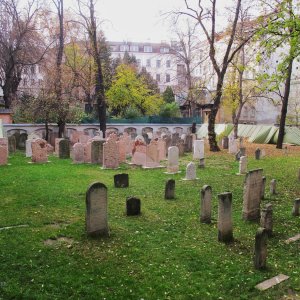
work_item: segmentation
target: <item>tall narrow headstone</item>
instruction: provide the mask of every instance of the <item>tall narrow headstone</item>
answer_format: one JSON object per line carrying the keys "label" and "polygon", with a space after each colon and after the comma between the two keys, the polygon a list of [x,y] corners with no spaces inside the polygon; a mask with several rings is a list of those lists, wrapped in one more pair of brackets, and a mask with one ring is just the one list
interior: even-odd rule
{"label": "tall narrow headstone", "polygon": [[151,141],[146,147],[146,164],[142,166],[152,168],[160,167],[159,158],[158,142],[155,140],[151,140]]}
{"label": "tall narrow headstone", "polygon": [[205,158],[200,158],[199,163],[198,167],[199,165],[199,168],[205,168]]}
{"label": "tall narrow headstone", "polygon": [[242,156],[240,159],[239,164],[239,174],[246,174],[247,172],[247,158],[246,156]]}
{"label": "tall narrow headstone", "polygon": [[236,138],[235,140],[233,136],[230,136],[229,138],[229,142],[228,153],[232,154],[236,154],[238,150],[237,145],[237,143]]}
{"label": "tall narrow headstone", "polygon": [[233,237],[232,218],[232,193],[227,192],[218,195],[219,202],[218,209],[218,239],[220,242],[229,243],[233,241]]}
{"label": "tall narrow headstone", "polygon": [[174,146],[170,147],[169,146],[168,153],[167,172],[168,173],[177,173],[179,170],[179,152],[178,147]]}
{"label": "tall narrow headstone", "polygon": [[91,143],[91,163],[94,164],[98,164],[102,165],[103,163],[103,146],[105,142],[104,140],[92,140]]}
{"label": "tall narrow headstone", "polygon": [[222,140],[222,148],[224,149],[228,149],[229,144],[229,140],[228,136],[224,136]]}
{"label": "tall narrow headstone", "polygon": [[176,147],[177,146],[179,150],[179,156],[183,156],[185,151],[184,140],[180,139],[177,141]]}
{"label": "tall narrow headstone", "polygon": [[276,193],[276,179],[272,179],[270,183],[270,193],[271,195],[275,195]]}
{"label": "tall narrow headstone", "polygon": [[166,182],[165,189],[165,199],[174,199],[175,197],[175,180],[171,179],[170,179]]}
{"label": "tall narrow headstone", "polygon": [[106,143],[104,143],[103,148],[103,166],[104,168],[108,168],[115,169],[119,167],[119,151],[117,142],[117,138],[116,134],[112,133],[107,139]]}
{"label": "tall narrow headstone", "polygon": [[201,190],[200,212],[200,222],[205,223],[211,223],[211,206],[212,192],[212,188],[208,185],[204,185],[202,189]]}
{"label": "tall narrow headstone", "polygon": [[256,160],[260,160],[261,156],[261,151],[258,147],[255,151],[255,158]]}
{"label": "tall narrow headstone", "polygon": [[292,213],[293,216],[299,216],[300,214],[300,198],[296,198],[298,199],[295,199],[293,208]]}
{"label": "tall narrow headstone", "polygon": [[8,149],[9,153],[15,153],[16,151],[16,138],[13,134],[12,136],[9,136],[8,139]]}
{"label": "tall narrow headstone", "polygon": [[267,233],[269,237],[271,237],[273,232],[273,213],[272,204],[268,203],[269,204],[266,204],[265,208],[262,209],[260,222],[260,226],[263,228],[265,228]]}
{"label": "tall narrow headstone", "polygon": [[259,219],[260,215],[260,208],[262,189],[262,177],[263,169],[255,169],[257,170],[252,170],[248,172],[245,179],[243,197],[243,219],[248,220],[255,220]]}
{"label": "tall narrow headstone", "polygon": [[157,142],[158,153],[159,161],[164,160],[166,160],[166,141],[161,138],[159,138]]}
{"label": "tall narrow headstone", "polygon": [[255,244],[254,261],[254,265],[255,269],[262,269],[266,268],[267,250],[267,242],[268,236],[267,232],[265,228],[259,228],[256,234],[255,239]]}
{"label": "tall narrow headstone", "polygon": [[195,140],[194,142],[194,146],[193,159],[199,159],[204,158],[204,140]]}
{"label": "tall narrow headstone", "polygon": [[0,165],[7,165],[8,161],[8,150],[7,146],[4,146],[0,145]]}
{"label": "tall narrow headstone", "polygon": [[87,141],[89,142],[83,144],[84,146],[84,163],[91,163],[91,141]]}
{"label": "tall narrow headstone", "polygon": [[69,140],[65,139],[60,139],[59,144],[59,151],[58,155],[60,159],[65,159],[70,158],[70,145]]}
{"label": "tall narrow headstone", "polygon": [[262,178],[261,196],[262,201],[265,197],[265,190],[266,182],[266,178],[264,175]]}
{"label": "tall narrow headstone", "polygon": [[191,134],[187,134],[185,138],[185,152],[192,152],[193,146],[193,136]]}
{"label": "tall narrow headstone", "polygon": [[196,178],[196,167],[195,163],[191,162],[189,163],[188,164],[186,168],[186,175],[185,180],[195,180]]}
{"label": "tall narrow headstone", "polygon": [[141,200],[135,197],[128,197],[126,200],[126,214],[127,216],[131,216],[140,215],[141,211]]}
{"label": "tall narrow headstone", "polygon": [[88,235],[93,237],[104,236],[109,236],[108,220],[107,203],[107,188],[103,183],[97,182],[91,185],[88,189],[86,193],[86,230]]}
{"label": "tall narrow headstone", "polygon": [[73,163],[76,164],[83,163],[84,161],[84,145],[81,143],[75,143],[73,146]]}
{"label": "tall narrow headstone", "polygon": [[129,186],[129,178],[128,174],[122,173],[124,174],[118,174],[114,175],[114,186],[117,188],[124,188]]}

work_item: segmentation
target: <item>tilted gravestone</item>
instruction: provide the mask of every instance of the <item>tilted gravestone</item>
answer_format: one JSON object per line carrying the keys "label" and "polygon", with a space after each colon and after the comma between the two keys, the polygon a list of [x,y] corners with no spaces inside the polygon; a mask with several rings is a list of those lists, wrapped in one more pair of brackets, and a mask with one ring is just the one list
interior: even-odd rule
{"label": "tilted gravestone", "polygon": [[171,179],[167,180],[165,187],[165,199],[174,199],[175,197],[175,181],[174,179]]}
{"label": "tilted gravestone", "polygon": [[95,182],[88,189],[86,193],[86,230],[88,235],[94,237],[109,236],[108,219],[108,214],[107,209],[108,205],[107,196],[107,187],[103,184],[99,182]]}
{"label": "tilted gravestone", "polygon": [[220,242],[229,243],[233,241],[233,237],[232,216],[232,193],[227,192],[218,195],[219,202],[218,209],[218,239]]}
{"label": "tilted gravestone", "polygon": [[300,214],[300,198],[296,198],[298,199],[295,199],[293,208],[292,213],[293,216],[299,216]]}
{"label": "tilted gravestone", "polygon": [[260,221],[260,226],[263,228],[265,228],[267,233],[269,237],[271,237],[273,232],[273,211],[272,204],[268,203],[269,204],[266,204],[265,208],[262,209]]}
{"label": "tilted gravestone", "polygon": [[202,189],[201,190],[200,212],[200,222],[209,224],[210,222],[211,224],[211,206],[212,192],[212,188],[208,185],[204,185]]}
{"label": "tilted gravestone", "polygon": [[276,179],[272,179],[270,183],[270,194],[272,195],[276,195]]}
{"label": "tilted gravestone", "polygon": [[131,216],[140,215],[141,213],[141,203],[140,199],[139,199],[135,197],[128,197],[126,200],[126,214],[127,216]]}
{"label": "tilted gravestone", "polygon": [[103,163],[103,146],[105,142],[104,140],[95,140],[91,141],[91,163],[94,164],[98,164],[102,165]]}
{"label": "tilted gravestone", "polygon": [[58,155],[60,159],[65,159],[70,158],[70,145],[69,140],[65,139],[60,139],[59,144],[59,150]]}
{"label": "tilted gravestone", "polygon": [[179,170],[179,152],[178,147],[174,146],[170,146],[168,150],[168,156],[167,169],[167,173],[177,173]]}
{"label": "tilted gravestone", "polygon": [[114,186],[117,188],[125,188],[129,186],[129,178],[128,174],[122,173],[124,174],[118,174],[114,175]]}
{"label": "tilted gravestone", "polygon": [[260,208],[262,188],[262,181],[263,183],[262,177],[263,169],[255,169],[257,170],[252,170],[248,172],[245,179],[243,197],[243,219],[248,220],[256,220],[260,218]]}
{"label": "tilted gravestone", "polygon": [[255,269],[262,269],[266,268],[267,250],[267,242],[268,236],[267,232],[265,228],[259,228],[257,231],[255,238],[255,242],[254,261],[254,265]]}

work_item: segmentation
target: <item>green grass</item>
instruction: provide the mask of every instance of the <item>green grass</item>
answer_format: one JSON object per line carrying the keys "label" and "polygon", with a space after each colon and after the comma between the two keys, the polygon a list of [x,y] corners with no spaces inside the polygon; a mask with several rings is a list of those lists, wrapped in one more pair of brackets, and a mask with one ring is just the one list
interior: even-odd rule
{"label": "green grass", "polygon": [[[185,166],[192,158],[188,154],[181,159],[181,174],[170,176],[163,173],[164,169],[146,170],[123,165],[119,170],[101,170],[97,165],[73,165],[70,160],[61,160],[50,156],[51,163],[39,165],[29,164],[23,153],[17,153],[10,158],[11,166],[0,166],[0,227],[28,224],[28,227],[0,230],[0,299],[279,299],[288,294],[300,292],[299,242],[285,244],[284,240],[300,233],[300,217],[291,217],[292,201],[300,195],[297,173],[300,163],[300,156],[265,158],[259,161],[249,158],[249,169],[262,167],[267,178],[266,198],[262,204],[270,202],[274,204],[274,237],[268,241],[267,270],[258,271],[253,268],[254,239],[258,224],[241,220],[242,210],[243,176],[237,176],[238,164],[230,155],[210,155],[206,160],[206,168],[197,170],[198,181],[180,181],[185,174]],[[88,238],[85,233],[85,193],[89,185],[96,180],[104,183],[108,188],[110,238],[98,239]],[[228,245],[217,242],[217,194],[226,191],[233,192],[233,218],[235,243]],[[213,222],[209,225],[199,223],[199,191],[205,183],[211,185],[213,190]],[[142,215],[138,217],[125,217],[125,198],[132,195],[142,200]],[[288,275],[290,279],[264,292],[260,292],[254,288],[256,284],[280,273]],[[125,189],[113,188],[113,175],[122,172],[129,173],[130,188]],[[176,179],[176,200],[164,200],[164,185],[168,178]],[[270,197],[268,186],[272,178],[277,178],[278,195]],[[53,245],[45,245],[43,241],[60,237],[72,238],[73,242],[60,242]]]}

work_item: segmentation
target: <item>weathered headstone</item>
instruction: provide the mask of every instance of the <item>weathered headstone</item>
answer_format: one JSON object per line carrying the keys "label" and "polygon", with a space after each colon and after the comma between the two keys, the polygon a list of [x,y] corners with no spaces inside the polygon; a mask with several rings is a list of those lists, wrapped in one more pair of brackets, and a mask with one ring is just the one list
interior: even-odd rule
{"label": "weathered headstone", "polygon": [[185,152],[192,152],[193,146],[193,138],[191,134],[187,134],[185,138]]}
{"label": "weathered headstone", "polygon": [[236,154],[238,150],[237,145],[237,143],[236,138],[235,140],[233,136],[230,136],[229,138],[229,142],[228,153],[232,154]]}
{"label": "weathered headstone", "polygon": [[32,150],[32,156],[31,158],[33,163],[43,163],[48,161],[47,154],[47,141],[46,141],[42,139],[35,139],[37,140],[33,140],[31,144]]}
{"label": "weathered headstone", "polygon": [[205,158],[200,158],[199,163],[199,168],[205,168]]}
{"label": "weathered headstone", "polygon": [[243,147],[242,146],[236,154],[235,157],[236,157],[236,161],[239,161],[242,156],[246,156],[246,148]]}
{"label": "weathered headstone", "polygon": [[194,142],[194,146],[193,159],[197,159],[204,158],[204,140],[195,140]]}
{"label": "weathered headstone", "polygon": [[32,155],[32,151],[31,144],[33,140],[29,139],[27,139],[25,143],[25,147],[26,157],[31,157]]}
{"label": "weathered headstone", "polygon": [[269,237],[271,237],[273,232],[273,213],[272,204],[268,203],[269,204],[266,204],[265,208],[262,209],[260,221],[260,226],[263,228],[265,228],[267,233]]}
{"label": "weathered headstone", "polygon": [[247,172],[247,158],[246,156],[242,156],[240,159],[239,164],[239,174],[246,174]]}
{"label": "weathered headstone", "polygon": [[222,148],[224,149],[228,149],[229,144],[229,140],[228,136],[224,136],[222,139]]}
{"label": "weathered headstone", "polygon": [[262,178],[261,194],[261,196],[262,201],[265,197],[265,190],[266,182],[266,178],[264,175]]}
{"label": "weathered headstone", "polygon": [[73,146],[73,163],[77,164],[79,163],[83,163],[84,161],[84,145],[81,143],[75,143]]}
{"label": "weathered headstone", "polygon": [[170,135],[166,134],[165,134],[162,136],[166,144],[166,155],[168,152],[169,147],[171,147],[172,140]]}
{"label": "weathered headstone", "polygon": [[173,133],[171,137],[171,146],[177,146],[178,143],[180,139],[179,133]]}
{"label": "weathered headstone", "polygon": [[151,140],[151,142],[146,147],[146,164],[144,165],[143,166],[147,168],[155,168],[160,167],[159,158],[158,142],[155,140]]}
{"label": "weathered headstone", "polygon": [[188,163],[188,164],[186,168],[186,175],[184,179],[187,180],[195,180],[196,178],[196,167],[195,163],[192,162]]}
{"label": "weathered headstone", "polygon": [[158,150],[159,161],[164,160],[166,160],[166,141],[161,138],[159,138],[157,142],[157,146]]}
{"label": "weathered headstone", "polygon": [[211,224],[211,205],[212,193],[212,189],[210,186],[206,185],[205,184],[201,190],[200,212],[200,222],[209,224],[210,222]]}
{"label": "weathered headstone", "polygon": [[171,179],[167,180],[165,187],[165,199],[174,199],[175,197],[175,181],[174,179]]}
{"label": "weathered headstone", "polygon": [[263,169],[255,169],[257,170],[252,170],[248,172],[245,179],[243,197],[243,219],[248,220],[255,220],[259,219],[260,215],[260,208],[262,188],[262,177]]}
{"label": "weathered headstone", "polygon": [[127,216],[131,216],[140,215],[141,211],[141,203],[140,199],[139,199],[135,197],[128,197],[126,200],[126,214]]}
{"label": "weathered headstone", "polygon": [[55,138],[55,155],[57,155],[58,157],[59,153],[59,144],[60,140],[64,139],[62,138]]}
{"label": "weathered headstone", "polygon": [[84,163],[91,163],[91,141],[86,142],[88,143],[83,144],[84,146]]}
{"label": "weathered headstone", "polygon": [[168,150],[168,156],[167,169],[167,173],[177,173],[179,170],[179,152],[178,147],[174,146],[170,146]]}
{"label": "weathered headstone", "polygon": [[108,219],[108,214],[107,209],[108,205],[107,200],[107,188],[103,183],[97,182],[91,185],[88,189],[86,193],[86,230],[88,235],[93,237],[104,236],[109,236]]}
{"label": "weathered headstone", "polygon": [[255,158],[256,160],[260,160],[261,156],[261,151],[258,147],[255,151]]}
{"label": "weathered headstone", "polygon": [[300,214],[300,198],[296,198],[298,199],[295,199],[293,208],[292,213],[293,216],[299,216]]}
{"label": "weathered headstone", "polygon": [[261,291],[267,290],[268,289],[288,279],[290,277],[283,274],[280,274],[270,279],[264,281],[256,285],[255,288],[256,288]]}
{"label": "weathered headstone", "polygon": [[14,135],[10,136],[8,138],[8,149],[9,153],[15,153],[16,151],[16,139]]}
{"label": "weathered headstone", "polygon": [[58,155],[60,159],[65,159],[70,158],[70,145],[69,140],[65,139],[60,139],[59,144],[59,151]]}
{"label": "weathered headstone", "polygon": [[122,173],[123,174],[118,174],[114,175],[114,186],[117,188],[125,188],[129,186],[129,178],[128,174]]}
{"label": "weathered headstone", "polygon": [[4,146],[0,145],[0,165],[7,165],[8,161],[8,150],[7,146]]}
{"label": "weathered headstone", "polygon": [[103,163],[103,146],[105,142],[104,140],[92,140],[91,143],[91,163],[94,164],[98,164],[102,165]]}
{"label": "weathered headstone", "polygon": [[177,141],[176,147],[177,146],[179,150],[179,156],[183,156],[185,152],[184,140],[180,139]]}
{"label": "weathered headstone", "polygon": [[147,150],[145,143],[142,141],[136,140],[135,143],[133,150],[132,155],[131,163],[137,165],[146,165],[146,148]]}
{"label": "weathered headstone", "polygon": [[219,202],[218,209],[218,239],[220,242],[229,243],[233,241],[233,237],[232,216],[232,193],[227,192],[218,195]]}
{"label": "weathered headstone", "polygon": [[265,228],[259,228],[256,234],[255,239],[255,244],[254,261],[254,265],[255,269],[262,269],[266,268],[267,250],[267,242],[268,236],[267,232]]}
{"label": "weathered headstone", "polygon": [[270,195],[275,195],[276,193],[276,179],[272,179],[270,183]]}
{"label": "weathered headstone", "polygon": [[117,138],[116,134],[112,133],[108,138],[106,142],[103,146],[103,166],[104,168],[108,168],[115,169],[119,167],[119,151],[117,142]]}

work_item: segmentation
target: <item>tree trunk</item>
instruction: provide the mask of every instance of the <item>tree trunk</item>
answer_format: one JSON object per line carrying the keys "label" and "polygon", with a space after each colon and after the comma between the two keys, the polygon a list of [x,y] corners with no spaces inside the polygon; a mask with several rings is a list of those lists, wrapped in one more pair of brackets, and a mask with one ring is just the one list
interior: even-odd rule
{"label": "tree trunk", "polygon": [[284,95],[282,101],[282,106],[281,111],[280,122],[278,138],[276,148],[281,149],[282,149],[284,136],[285,130],[285,126],[287,111],[289,97],[290,91],[291,76],[292,72],[293,63],[293,59],[291,58],[289,62],[287,73],[287,76],[285,82],[285,86]]}
{"label": "tree trunk", "polygon": [[45,138],[48,143],[49,140],[49,126],[47,125],[49,125],[47,120],[45,120],[45,132],[46,130]]}
{"label": "tree trunk", "polygon": [[62,120],[59,120],[57,123],[59,131],[58,132],[58,136],[59,138],[63,138],[65,134],[64,135],[65,131],[65,127],[66,123]]}
{"label": "tree trunk", "polygon": [[215,125],[215,121],[218,110],[218,107],[215,107],[215,104],[208,116],[208,136],[210,148],[210,151],[216,152],[221,150],[220,149],[218,145],[216,140]]}
{"label": "tree trunk", "polygon": [[244,103],[240,103],[240,105],[239,105],[237,113],[235,115],[233,124],[234,126],[234,138],[237,139],[238,137],[238,127],[239,121],[241,114],[241,113]]}

